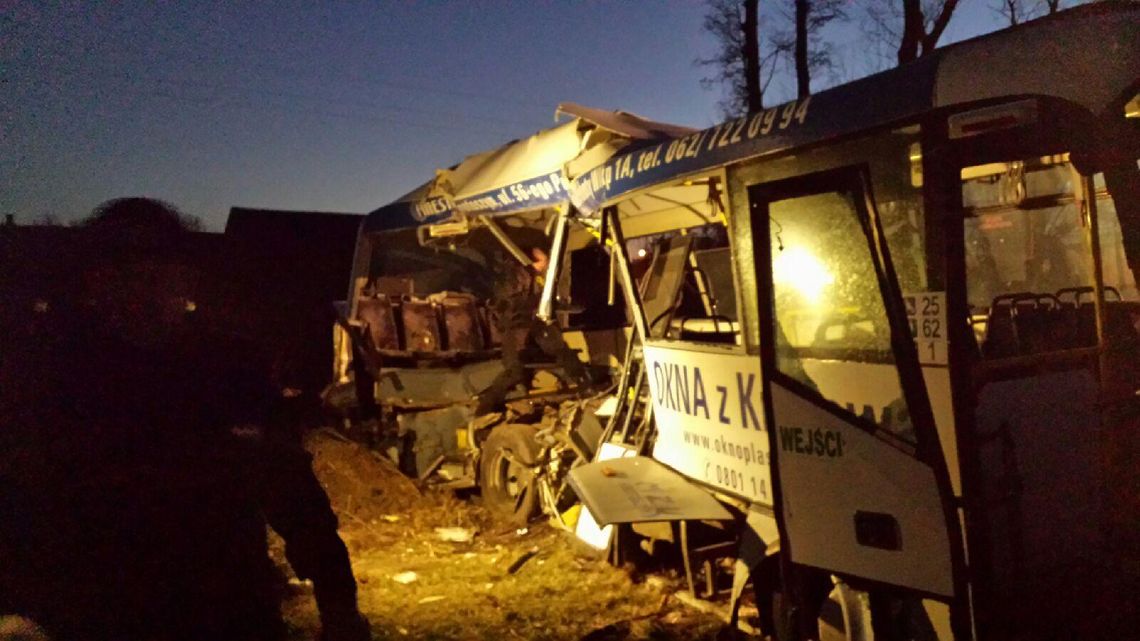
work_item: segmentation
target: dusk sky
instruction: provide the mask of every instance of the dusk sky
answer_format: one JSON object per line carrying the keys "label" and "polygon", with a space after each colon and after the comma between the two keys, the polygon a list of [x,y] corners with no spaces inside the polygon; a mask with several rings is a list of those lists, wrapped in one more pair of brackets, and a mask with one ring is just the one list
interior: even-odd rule
{"label": "dusk sky", "polygon": [[[699,80],[710,71],[694,66],[694,59],[709,55],[716,45],[700,26],[706,7],[700,2],[646,2],[260,3],[40,3],[15,1],[0,11],[0,211],[26,224],[49,214],[65,221],[82,217],[101,201],[119,196],[150,196],[168,200],[215,230],[221,229],[230,206],[366,212],[393,200],[465,156],[552,125],[555,106],[562,101],[631,112],[659,120],[705,128],[719,120],[719,90],[702,90]],[[867,58],[859,3],[852,2],[852,21],[834,30],[849,80],[878,62]],[[974,36],[1003,26],[984,0],[965,0],[942,42]],[[768,103],[787,98],[792,86],[773,86]]]}

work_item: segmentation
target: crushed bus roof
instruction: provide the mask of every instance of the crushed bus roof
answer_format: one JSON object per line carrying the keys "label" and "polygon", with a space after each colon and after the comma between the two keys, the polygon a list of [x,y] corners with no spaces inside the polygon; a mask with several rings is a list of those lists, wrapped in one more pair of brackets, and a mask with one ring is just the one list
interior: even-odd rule
{"label": "crushed bus roof", "polygon": [[524,138],[511,141],[499,147],[472,155],[450,168],[438,171],[434,178],[401,198],[370,213],[364,224],[364,232],[375,232],[446,221],[456,212],[471,214],[495,214],[514,213],[557,206],[569,201],[568,182],[580,173],[596,166],[634,141],[655,141],[686,134],[695,130],[685,127],[652,121],[626,112],[600,110],[569,103],[559,104],[557,114],[570,115],[572,119]]}

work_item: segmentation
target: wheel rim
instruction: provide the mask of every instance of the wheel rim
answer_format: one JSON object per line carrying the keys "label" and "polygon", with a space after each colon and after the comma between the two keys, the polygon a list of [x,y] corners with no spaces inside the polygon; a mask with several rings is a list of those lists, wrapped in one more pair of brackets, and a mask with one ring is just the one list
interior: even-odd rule
{"label": "wheel rim", "polygon": [[529,468],[515,461],[504,452],[497,452],[493,468],[496,472],[493,481],[495,487],[504,498],[517,509],[520,500],[528,489],[530,479]]}

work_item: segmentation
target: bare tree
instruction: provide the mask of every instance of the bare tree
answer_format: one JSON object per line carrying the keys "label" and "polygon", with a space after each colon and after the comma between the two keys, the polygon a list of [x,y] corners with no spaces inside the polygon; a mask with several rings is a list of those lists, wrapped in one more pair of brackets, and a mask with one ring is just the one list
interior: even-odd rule
{"label": "bare tree", "polygon": [[758,0],[707,0],[708,12],[704,18],[703,29],[717,39],[719,48],[715,56],[696,60],[697,65],[712,67],[715,71],[714,75],[703,78],[702,84],[706,89],[719,85],[724,87],[725,97],[719,104],[727,117],[763,109],[763,96],[772,78],[772,68],[777,54],[772,52],[765,56],[760,53]]}
{"label": "bare tree", "polygon": [[995,6],[991,6],[991,10],[1000,17],[1008,21],[1010,26],[1015,26],[1026,20],[1027,9],[1023,0],[1002,0]]}
{"label": "bare tree", "polygon": [[820,71],[833,71],[835,64],[831,44],[822,40],[821,32],[825,26],[835,20],[846,20],[845,0],[793,0],[793,15],[787,16],[793,25],[793,30],[777,33],[772,39],[772,45],[778,56],[791,60],[794,68],[798,97],[803,98],[811,93],[810,87],[812,78]]}
{"label": "bare tree", "polygon": [[958,4],[958,0],[878,0],[868,5],[867,14],[871,39],[897,43],[897,64],[905,64],[930,53],[935,49]]}
{"label": "bare tree", "polygon": [[1008,21],[1009,25],[1014,26],[1047,15],[1051,15],[1058,12],[1061,8],[1061,0],[1000,0],[999,3],[990,7],[995,14]]}
{"label": "bare tree", "polygon": [[744,0],[744,19],[742,24],[743,38],[744,43],[742,53],[744,68],[744,76],[747,112],[757,112],[763,108],[763,91],[760,78],[761,71],[759,45],[759,13],[758,0]]}
{"label": "bare tree", "polygon": [[809,32],[808,27],[810,8],[809,0],[795,0],[795,43],[794,56],[797,84],[797,95],[801,98],[810,94],[810,86],[811,72],[808,57],[808,44]]}
{"label": "bare tree", "polygon": [[[845,9],[849,0],[785,0],[773,5],[775,14],[760,15],[758,0],[707,0],[708,10],[703,25],[705,31],[715,36],[720,45],[717,54],[710,58],[696,60],[698,65],[715,67],[716,74],[701,80],[706,88],[722,84],[726,95],[720,104],[727,117],[762,110],[764,98],[781,62],[786,62],[796,80],[797,94],[801,98],[810,94],[812,78],[822,71],[832,72],[835,67],[835,56],[831,44],[823,40],[822,31],[831,21],[848,19]],[[762,36],[761,23],[774,33],[766,40]],[[788,25],[784,29],[772,30],[771,24]]]}
{"label": "bare tree", "polygon": [[938,0],[924,7],[922,0],[903,0],[904,24],[902,38],[900,42],[898,58],[900,65],[909,62],[929,53],[935,49],[959,0]]}

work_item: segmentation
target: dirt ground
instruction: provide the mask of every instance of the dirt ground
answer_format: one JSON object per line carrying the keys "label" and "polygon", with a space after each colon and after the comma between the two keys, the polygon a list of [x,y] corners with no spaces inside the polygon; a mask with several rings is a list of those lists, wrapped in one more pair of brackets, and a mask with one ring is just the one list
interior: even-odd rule
{"label": "dirt ground", "polygon": [[[449,494],[420,491],[413,482],[370,451],[325,432],[315,432],[306,444],[314,456],[314,467],[338,514],[341,534],[349,548],[358,582],[360,609],[370,619],[376,639],[537,639],[558,640],[713,639],[723,624],[719,619],[685,606],[672,595],[683,586],[676,575],[636,576],[630,571],[612,567],[566,533],[546,523],[533,523],[523,531],[499,525],[474,502],[461,500]],[[319,626],[310,588],[293,580],[284,612],[295,639],[313,638]],[[446,532],[453,535],[474,534],[469,542],[443,541],[437,528],[463,528]],[[282,559],[280,540],[272,540],[276,558]]]}

